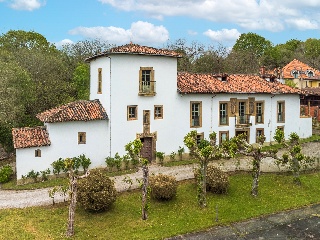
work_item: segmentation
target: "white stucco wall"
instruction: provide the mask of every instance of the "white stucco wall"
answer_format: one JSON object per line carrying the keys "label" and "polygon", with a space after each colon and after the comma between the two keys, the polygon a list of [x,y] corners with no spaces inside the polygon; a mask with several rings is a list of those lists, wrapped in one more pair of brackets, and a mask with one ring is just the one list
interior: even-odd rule
{"label": "white stucco wall", "polygon": [[[99,58],[91,62],[91,99],[100,99],[106,110],[110,118],[109,132],[111,133],[111,142],[109,151],[109,155],[113,156],[117,151],[120,155],[125,154],[124,147],[125,144],[135,139],[137,133],[143,133],[143,110],[150,110],[151,115],[150,120],[150,132],[157,132],[157,150],[169,154],[173,151],[177,151],[179,146],[183,146],[183,137],[193,128],[190,128],[190,101],[202,101],[202,127],[195,129],[199,132],[204,132],[205,138],[207,138],[210,132],[229,131],[229,137],[235,136],[235,117],[229,117],[229,126],[219,126],[219,101],[228,101],[232,98],[243,99],[247,99],[254,96],[256,101],[264,100],[264,124],[255,124],[255,119],[253,115],[251,118],[252,126],[250,126],[250,143],[254,143],[256,139],[256,128],[263,128],[265,133],[267,142],[273,141],[274,132],[277,126],[283,126],[285,131],[285,136],[287,139],[291,132],[296,132],[302,137],[306,137],[311,135],[311,125],[308,120],[300,119],[299,112],[300,101],[298,95],[282,94],[273,95],[269,94],[177,94],[177,78],[176,58],[167,57],[121,54],[116,55],[111,55],[111,72],[110,69],[110,59],[106,57]],[[156,96],[148,97],[138,95],[139,89],[139,73],[140,67],[153,67],[155,72],[156,90]],[[277,110],[277,101],[285,101],[285,113],[286,119],[285,123],[278,123],[276,118]],[[127,105],[138,105],[138,119],[133,121],[127,121]],[[96,94],[97,90],[98,68],[103,68],[103,94]],[[155,120],[153,116],[154,105],[163,105],[163,119]],[[296,122],[291,120],[296,118]]]}
{"label": "white stucco wall", "polygon": [[[108,141],[107,142],[108,123],[104,120],[96,120],[98,121],[78,122],[80,121],[71,122],[46,124],[49,132],[49,137],[51,141],[51,146],[36,147],[21,149],[16,149],[17,179],[21,179],[21,175],[25,175],[32,170],[38,171],[42,171],[48,168],[52,170],[51,163],[59,158],[76,157],[84,153],[90,159],[92,163],[90,167],[94,167],[105,166],[105,157],[107,157]],[[86,132],[86,144],[78,144],[78,132]],[[35,149],[41,149],[41,157],[35,157]]]}
{"label": "white stucco wall", "polygon": [[[120,155],[125,154],[124,145],[136,138],[136,133],[143,133],[143,110],[150,110],[150,132],[157,132],[158,139],[157,144],[158,151],[163,151],[167,149],[164,145],[172,145],[176,143],[176,140],[167,135],[172,133],[176,130],[178,116],[175,113],[175,107],[177,95],[177,59],[172,57],[134,55],[121,54],[117,55],[111,55],[111,92],[110,89],[110,59],[105,57],[95,60],[91,62],[91,90],[90,99],[99,99],[105,108],[110,118],[109,132],[111,133],[111,144],[108,155],[113,156],[117,151]],[[140,67],[153,67],[154,73],[154,79],[156,82],[156,95],[151,97],[149,96],[139,96],[139,73]],[[138,120],[127,121],[127,105],[138,105]],[[102,94],[96,94],[99,67],[103,69],[103,90]],[[154,110],[154,105],[163,105],[163,112],[164,118],[155,120],[153,112]]]}

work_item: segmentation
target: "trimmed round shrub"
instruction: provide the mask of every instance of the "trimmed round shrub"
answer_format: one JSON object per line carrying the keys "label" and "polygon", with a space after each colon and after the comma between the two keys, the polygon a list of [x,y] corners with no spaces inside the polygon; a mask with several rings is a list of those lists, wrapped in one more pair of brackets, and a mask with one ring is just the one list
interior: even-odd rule
{"label": "trimmed round shrub", "polygon": [[176,178],[172,176],[166,175],[160,173],[160,174],[152,176],[149,177],[149,183],[151,190],[151,196],[156,199],[161,200],[169,200],[176,196],[177,190],[177,183]]}
{"label": "trimmed round shrub", "polygon": [[113,181],[100,170],[91,170],[89,176],[83,179],[79,179],[78,186],[77,200],[80,204],[85,210],[95,212],[99,212],[104,211],[110,208],[115,201],[117,192]]}
{"label": "trimmed round shrub", "polygon": [[12,179],[14,172],[11,166],[7,165],[5,166],[3,166],[0,170],[0,183],[4,183],[8,182]]}
{"label": "trimmed round shrub", "polygon": [[[224,172],[218,168],[212,165],[209,165],[207,168],[206,187],[207,191],[209,191],[213,193],[221,194],[226,193],[229,187],[230,181],[229,183],[229,178],[228,174]],[[194,171],[195,179],[198,179],[199,173],[200,175],[200,169],[197,169]]]}

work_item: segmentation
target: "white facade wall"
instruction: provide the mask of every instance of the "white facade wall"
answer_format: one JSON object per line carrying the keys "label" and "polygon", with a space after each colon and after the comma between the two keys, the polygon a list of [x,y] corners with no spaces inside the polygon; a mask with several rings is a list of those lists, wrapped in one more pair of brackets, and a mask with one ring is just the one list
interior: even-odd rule
{"label": "white facade wall", "polygon": [[[117,151],[120,155],[125,154],[124,145],[136,138],[136,133],[143,133],[143,110],[150,110],[150,132],[157,132],[156,150],[168,154],[178,150],[179,146],[184,146],[183,141],[184,136],[191,130],[196,130],[207,138],[210,132],[215,131],[219,140],[219,131],[229,131],[229,137],[235,136],[235,117],[229,116],[229,126],[219,126],[219,101],[230,101],[230,98],[234,98],[246,100],[250,97],[254,97],[256,101],[264,101],[264,124],[255,124],[255,117],[251,116],[252,126],[247,127],[250,131],[250,143],[254,143],[256,139],[256,128],[263,128],[267,143],[272,141],[277,126],[283,126],[286,140],[291,132],[296,132],[302,137],[308,137],[312,135],[311,119],[300,119],[300,102],[299,95],[295,94],[181,94],[177,93],[177,59],[172,57],[153,56],[122,54],[118,54],[99,58],[91,62],[91,99],[100,99],[110,118],[108,132],[109,149],[108,155],[113,157]],[[156,96],[139,96],[139,73],[140,67],[153,67],[155,72],[156,90]],[[202,128],[190,128],[190,101],[202,101]],[[277,101],[285,101],[285,123],[277,123]],[[127,121],[127,105],[138,105],[138,120]],[[154,119],[153,115],[154,105],[163,105],[163,119]],[[102,68],[103,80],[102,94],[97,94],[98,82],[98,68]],[[111,59],[111,72],[110,69],[110,57]]]}
{"label": "white facade wall", "polygon": [[[107,139],[108,125],[107,121],[103,120],[98,120],[94,121],[83,122],[79,121],[58,123],[50,123],[46,124],[51,142],[51,146],[36,147],[20,149],[16,149],[17,179],[20,179],[22,175],[25,175],[32,170],[41,171],[48,169],[52,170],[51,163],[59,158],[76,157],[83,154],[90,159],[92,163],[90,167],[94,167],[105,166],[105,159],[107,156],[108,143]],[[78,132],[86,132],[86,144],[78,144]],[[41,157],[35,157],[35,149],[41,149]]]}
{"label": "white facade wall", "polygon": [[[119,54],[117,55],[111,55],[111,76],[110,73],[110,59],[106,57],[100,58],[91,62],[91,88],[90,99],[99,99],[105,108],[109,118],[109,131],[111,134],[111,143],[108,155],[113,156],[117,152],[121,155],[125,154],[124,145],[136,138],[136,133],[143,133],[143,110],[150,110],[150,132],[157,132],[157,147],[158,151],[166,150],[170,146],[174,145],[176,140],[170,136],[174,134],[179,116],[175,114],[177,93],[177,59],[172,57]],[[154,73],[154,79],[156,82],[156,96],[139,96],[139,73],[140,67],[153,67]],[[138,120],[127,121],[127,105],[138,105]],[[154,120],[154,105],[163,105],[163,119]],[[102,94],[97,94],[98,80],[98,68],[102,68],[103,76],[103,87]],[[111,87],[110,84],[110,75],[111,77]]]}

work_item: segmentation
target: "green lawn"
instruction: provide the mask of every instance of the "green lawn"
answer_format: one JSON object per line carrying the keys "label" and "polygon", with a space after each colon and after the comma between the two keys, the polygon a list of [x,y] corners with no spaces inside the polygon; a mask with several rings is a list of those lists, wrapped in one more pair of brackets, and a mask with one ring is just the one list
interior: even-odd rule
{"label": "green lawn", "polygon": [[[262,174],[260,181],[260,197],[256,198],[251,197],[250,192],[252,179],[250,174],[238,173],[230,177],[231,185],[227,195],[218,195],[208,194],[208,207],[201,210],[197,204],[195,184],[191,180],[179,184],[177,197],[173,201],[163,202],[151,201],[149,219],[145,221],[141,221],[140,208],[140,191],[127,192],[119,195],[113,208],[108,212],[96,214],[88,213],[78,207],[76,212],[75,229],[75,239],[159,239],[184,233],[206,229],[216,225],[221,225],[283,210],[320,202],[320,172],[307,174],[302,176],[302,186],[296,186],[292,184],[292,176],[288,174]],[[0,239],[64,239],[68,214],[68,204],[59,204],[52,207],[36,207],[21,209],[11,209],[0,210]],[[218,208],[218,222],[216,222],[216,208]]]}

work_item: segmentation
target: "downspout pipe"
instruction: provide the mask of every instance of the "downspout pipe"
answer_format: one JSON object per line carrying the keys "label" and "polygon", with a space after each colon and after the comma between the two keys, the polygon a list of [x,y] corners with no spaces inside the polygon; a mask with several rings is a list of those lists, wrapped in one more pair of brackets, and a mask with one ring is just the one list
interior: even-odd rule
{"label": "downspout pipe", "polygon": [[111,123],[112,119],[112,112],[111,114],[112,107],[111,109],[112,105],[111,92],[112,88],[110,87],[112,87],[111,80],[112,73],[111,68],[111,57],[109,56],[106,57],[109,58],[109,109],[110,113],[109,120],[109,157],[111,157],[112,151],[112,127]]}

